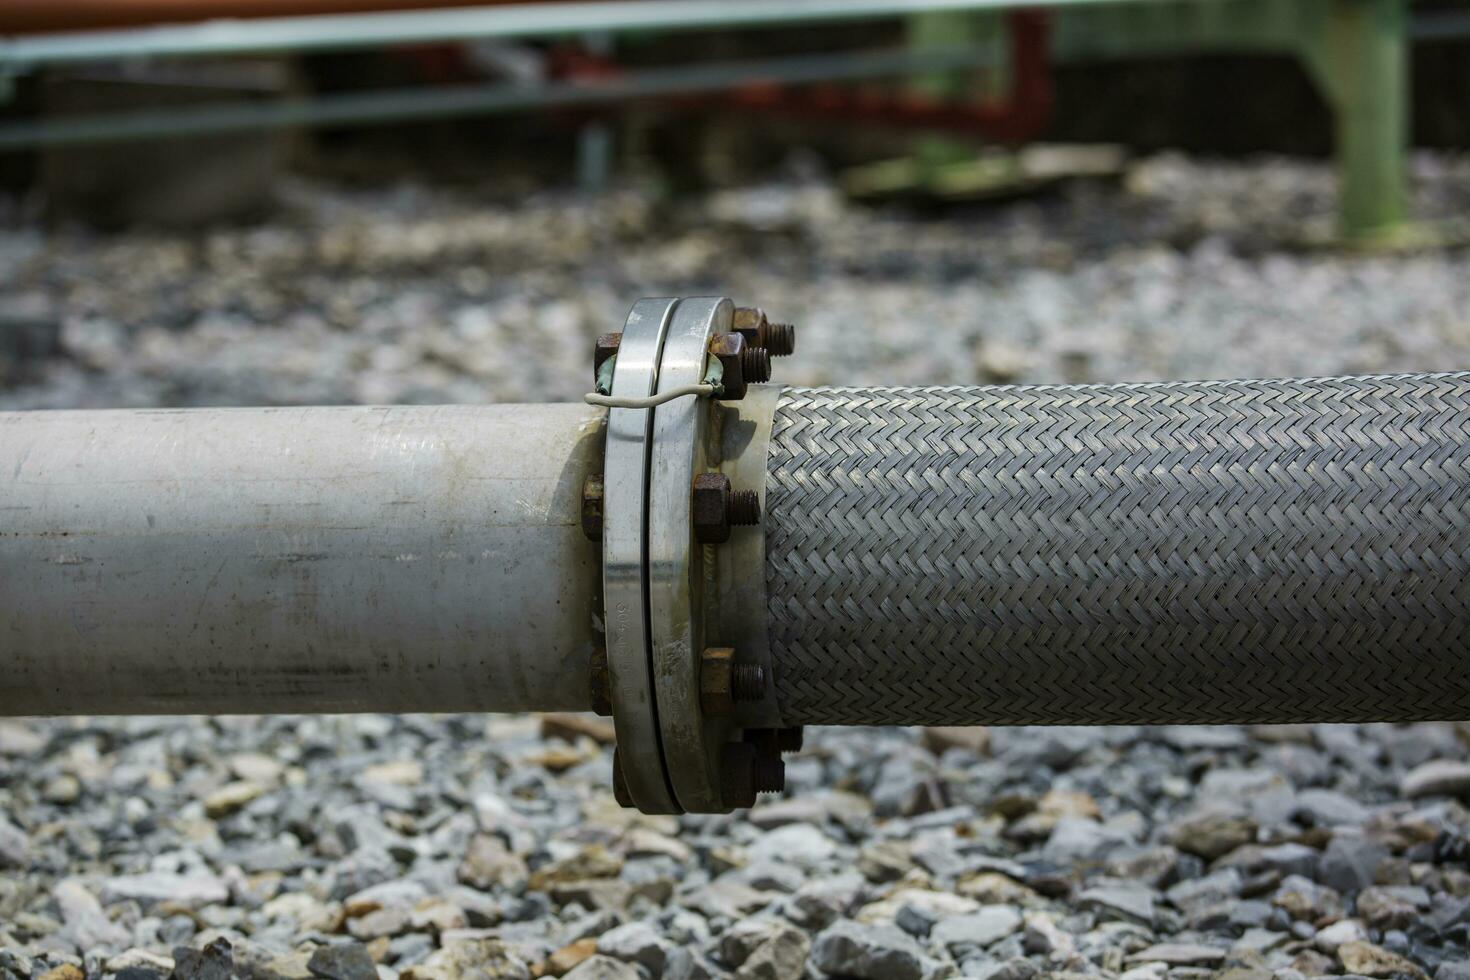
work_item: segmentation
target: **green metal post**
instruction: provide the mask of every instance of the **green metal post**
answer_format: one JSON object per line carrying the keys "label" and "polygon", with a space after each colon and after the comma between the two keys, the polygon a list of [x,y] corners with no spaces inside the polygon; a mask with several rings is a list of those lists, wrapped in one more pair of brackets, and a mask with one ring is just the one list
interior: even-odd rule
{"label": "green metal post", "polygon": [[1309,43],[1304,53],[1334,109],[1340,181],[1340,230],[1347,240],[1388,244],[1405,230],[1408,213],[1407,167],[1409,94],[1408,69],[1407,16],[1405,0],[1332,0],[1320,45]]}
{"label": "green metal post", "polygon": [[[916,55],[925,51],[952,50],[958,46],[986,47],[996,54],[996,67],[981,73],[988,91],[1002,90],[1009,65],[998,54],[999,42],[1003,35],[1000,16],[992,12],[944,11],[917,14],[908,18],[906,24],[907,45]],[[949,165],[974,159],[975,151],[972,144],[936,136],[922,136],[912,146],[921,170],[932,173]],[[928,97],[942,100],[974,95],[978,89],[976,73],[948,71],[918,75],[909,83],[914,91]]]}

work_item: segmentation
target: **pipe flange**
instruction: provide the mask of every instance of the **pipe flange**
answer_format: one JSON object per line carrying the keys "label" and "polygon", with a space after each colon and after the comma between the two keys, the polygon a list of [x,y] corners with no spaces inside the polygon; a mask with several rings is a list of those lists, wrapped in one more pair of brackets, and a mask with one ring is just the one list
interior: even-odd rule
{"label": "pipe flange", "polygon": [[[719,464],[718,440],[712,438],[713,404],[705,399],[680,399],[656,408],[650,459],[648,558],[652,667],[666,768],[677,800],[688,812],[717,812],[731,807],[721,799],[719,750],[729,736],[731,718],[706,716],[701,707],[701,657],[706,645],[706,594],[713,600],[713,546],[700,544],[694,537],[693,490],[697,478]],[[725,298],[687,298],[678,302],[663,348],[658,384],[662,391],[700,382],[705,376],[711,338],[730,331],[734,305]]]}
{"label": "pipe flange", "polygon": [[[619,757],[629,797],[645,813],[681,813],[666,770],[651,670],[647,565],[649,451],[653,441],[654,413],[649,409],[610,408],[608,415],[604,460],[602,542],[605,623],[610,690]],[[662,348],[679,300],[661,298],[638,300],[627,317],[614,360],[610,390],[613,396],[639,398],[657,394]]]}

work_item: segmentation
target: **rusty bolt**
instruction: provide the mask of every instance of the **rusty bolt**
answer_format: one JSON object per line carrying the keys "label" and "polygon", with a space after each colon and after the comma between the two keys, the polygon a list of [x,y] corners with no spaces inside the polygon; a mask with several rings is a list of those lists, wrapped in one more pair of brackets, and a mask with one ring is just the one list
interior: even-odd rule
{"label": "rusty bolt", "polygon": [[729,540],[731,526],[750,526],[760,523],[761,510],[758,494],[754,491],[732,491],[728,477],[719,473],[700,473],[693,481],[691,514],[696,540],[706,544],[718,544]]}
{"label": "rusty bolt", "polygon": [[735,703],[759,700],[766,695],[765,670],[758,664],[735,664],[733,647],[711,647],[704,650],[701,656],[700,685],[701,708],[706,716],[725,717],[733,713]]}
{"label": "rusty bolt", "polygon": [[721,543],[728,540],[730,533],[730,504],[731,490],[729,478],[719,473],[699,473],[693,481],[691,513],[695,537],[700,543]]}
{"label": "rusty bolt", "polygon": [[736,702],[747,702],[761,700],[765,695],[765,672],[762,665],[743,663],[734,665],[731,672],[731,683],[730,688],[732,700]]}
{"label": "rusty bolt", "polygon": [[734,649],[727,647],[705,648],[701,656],[700,685],[701,709],[706,716],[724,717],[733,713],[732,678],[732,669],[734,665]]}
{"label": "rusty bolt", "polygon": [[758,754],[752,768],[752,779],[753,787],[757,793],[780,793],[785,791],[785,776],[784,763],[778,755]]}
{"label": "rusty bolt", "polygon": [[628,788],[618,749],[615,747],[613,759],[613,790],[615,799],[619,806],[626,808],[634,808],[634,803]]}
{"label": "rusty bolt", "polygon": [[755,746],[742,742],[732,742],[722,746],[720,756],[720,790],[722,803],[731,809],[746,808],[754,805],[756,796],[755,773],[757,754]]}
{"label": "rusty bolt", "polygon": [[594,383],[596,383],[599,374],[604,363],[618,352],[621,339],[621,333],[606,333],[597,337],[594,353]]}
{"label": "rusty bolt", "polygon": [[598,646],[593,652],[590,659],[590,678],[591,708],[597,714],[605,717],[613,715],[610,690],[611,684],[606,649]]}
{"label": "rusty bolt", "polygon": [[783,753],[789,753],[800,752],[804,743],[804,729],[802,725],[777,730],[778,746]]}
{"label": "rusty bolt", "polygon": [[783,734],[787,729],[759,728],[744,730],[742,741],[755,748],[755,759],[752,770],[752,779],[757,793],[778,793],[784,791],[785,775],[784,764],[781,758],[783,747]]}
{"label": "rusty bolt", "polygon": [[600,542],[602,537],[604,513],[604,483],[602,474],[591,474],[585,478],[583,488],[581,518],[583,533],[591,541]]}
{"label": "rusty bolt", "polygon": [[753,526],[759,524],[761,519],[761,507],[758,493],[753,490],[732,491],[727,513],[729,522],[732,526]]}
{"label": "rusty bolt", "polygon": [[747,384],[764,383],[770,380],[771,374],[771,361],[769,351],[761,347],[746,346],[742,352],[741,363],[742,380]]}
{"label": "rusty bolt", "polygon": [[784,356],[794,353],[795,331],[794,325],[770,322],[761,308],[743,307],[735,310],[732,322],[732,330],[741,334],[745,339],[747,346],[765,348],[774,356]]}
{"label": "rusty bolt", "polygon": [[707,348],[709,354],[721,363],[723,392],[720,396],[723,400],[733,401],[742,399],[746,393],[746,380],[743,370],[743,363],[746,346],[744,337],[738,333],[721,333],[710,338]]}

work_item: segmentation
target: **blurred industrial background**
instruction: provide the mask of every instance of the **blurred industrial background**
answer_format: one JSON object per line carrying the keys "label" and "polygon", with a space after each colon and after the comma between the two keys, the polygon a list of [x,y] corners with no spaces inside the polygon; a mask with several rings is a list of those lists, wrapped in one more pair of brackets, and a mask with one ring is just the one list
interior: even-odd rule
{"label": "blurred industrial background", "polygon": [[[994,0],[608,0],[590,3],[420,3],[413,0],[11,0],[0,5],[0,409],[568,400],[589,390],[592,341],[643,295],[728,295],[800,325],[800,345],[780,376],[793,385],[1153,380],[1470,369],[1470,6],[1400,0],[1071,0],[1025,9]],[[618,810],[608,792],[611,727],[598,719],[374,716],[347,717],[0,721],[0,977],[543,977],[595,980],[992,977],[1290,980],[1323,974],[1470,979],[1467,730],[1453,725],[818,731],[787,769],[794,798],[729,817],[644,817]]]}

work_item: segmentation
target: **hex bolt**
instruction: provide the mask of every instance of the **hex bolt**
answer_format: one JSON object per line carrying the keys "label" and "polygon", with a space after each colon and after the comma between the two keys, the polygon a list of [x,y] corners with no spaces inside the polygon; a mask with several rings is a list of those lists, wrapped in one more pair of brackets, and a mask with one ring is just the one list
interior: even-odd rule
{"label": "hex bolt", "polygon": [[745,397],[748,379],[744,372],[744,363],[747,344],[745,337],[740,332],[714,334],[710,339],[707,346],[708,354],[720,363],[722,375],[721,382],[723,389],[721,399],[727,401],[739,400]]}
{"label": "hex bolt", "polygon": [[795,328],[793,324],[779,323],[768,323],[764,337],[762,337],[759,345],[768,349],[773,357],[789,356],[794,353],[795,343]]}
{"label": "hex bolt", "polygon": [[750,490],[732,492],[729,478],[722,473],[700,473],[694,478],[691,494],[691,519],[695,538],[702,544],[718,544],[729,540],[731,526],[751,526],[759,524],[761,517],[761,507],[758,493]]}
{"label": "hex bolt", "polygon": [[726,717],[732,714],[735,700],[733,696],[734,650],[729,647],[710,647],[702,651],[700,669],[700,698],[702,714],[711,717]]}
{"label": "hex bolt", "polygon": [[771,365],[770,352],[762,347],[754,347],[746,346],[743,350],[741,356],[741,366],[743,379],[746,384],[759,383],[764,383],[770,380],[771,374]]}
{"label": "hex bolt", "polygon": [[731,672],[730,692],[732,700],[736,702],[745,702],[761,700],[765,696],[766,686],[765,670],[758,664],[740,663],[732,665]]}
{"label": "hex bolt", "polygon": [[785,771],[784,762],[777,756],[757,754],[752,769],[752,781],[756,793],[782,793],[785,788]]}
{"label": "hex bolt", "polygon": [[742,742],[731,742],[722,746],[720,754],[720,794],[723,805],[732,809],[747,808],[754,805],[757,792],[755,782],[757,751],[755,746]]}
{"label": "hex bolt", "polygon": [[732,491],[727,508],[728,524],[735,526],[751,526],[758,525],[761,520],[761,507],[758,493],[753,490]]}
{"label": "hex bolt", "polygon": [[581,522],[584,535],[593,542],[600,542],[602,537],[604,514],[604,482],[602,474],[590,474],[584,479],[582,501]]}
{"label": "hex bolt", "polygon": [[745,339],[747,346],[767,348],[773,357],[793,354],[795,345],[795,330],[794,325],[770,322],[762,309],[753,307],[742,307],[735,310],[732,321],[732,330],[741,334]]}
{"label": "hex bolt", "polygon": [[784,753],[791,753],[800,752],[804,743],[804,729],[802,725],[777,730],[777,740],[780,751]]}

